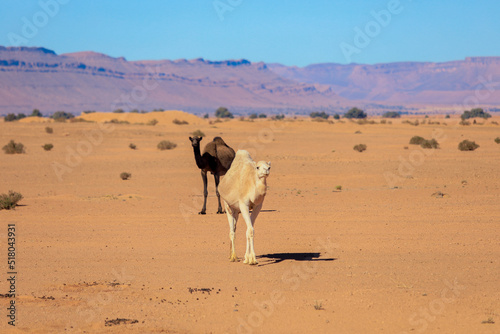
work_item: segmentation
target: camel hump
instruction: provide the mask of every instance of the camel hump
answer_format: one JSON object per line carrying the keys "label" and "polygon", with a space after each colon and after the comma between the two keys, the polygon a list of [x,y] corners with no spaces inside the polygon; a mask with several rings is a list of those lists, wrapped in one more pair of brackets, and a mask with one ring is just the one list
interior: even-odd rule
{"label": "camel hump", "polygon": [[218,137],[214,137],[213,142],[217,144],[218,145],[224,145],[228,146],[227,145],[221,137],[217,136]]}
{"label": "camel hump", "polygon": [[227,145],[221,137],[216,137],[205,146],[203,153],[207,153],[211,156],[217,159],[216,164],[218,166],[214,166],[214,169],[217,169],[217,172],[224,174],[230,167],[233,160],[235,156],[235,153],[233,149]]}

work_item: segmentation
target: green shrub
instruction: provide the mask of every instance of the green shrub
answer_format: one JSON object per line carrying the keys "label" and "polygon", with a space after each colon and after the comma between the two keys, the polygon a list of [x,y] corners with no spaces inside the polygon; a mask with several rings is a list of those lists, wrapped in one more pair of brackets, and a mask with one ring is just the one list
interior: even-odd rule
{"label": "green shrub", "polygon": [[360,144],[356,145],[352,148],[355,150],[359,152],[363,152],[364,151],[368,148],[367,147],[365,144]]}
{"label": "green shrub", "polygon": [[249,115],[249,119],[257,119],[258,117],[259,116],[255,113],[253,113]]}
{"label": "green shrub", "polygon": [[320,118],[325,119],[325,120],[329,118],[329,115],[323,111],[321,112],[311,112],[310,115],[311,118]]}
{"label": "green shrub", "polygon": [[112,111],[114,112],[112,113],[124,113],[124,110],[122,109],[117,109]]}
{"label": "green shrub", "polygon": [[136,145],[132,143],[130,143],[129,145],[129,149],[130,148],[134,150],[136,149]]}
{"label": "green shrub", "polygon": [[46,144],[42,146],[45,151],[49,151],[53,148],[53,144],[49,143],[47,144]]}
{"label": "green shrub", "polygon": [[157,148],[161,150],[169,150],[175,148],[177,145],[175,143],[168,141],[164,140],[159,143],[158,142]]}
{"label": "green shrub", "polygon": [[11,190],[6,194],[1,194],[0,197],[0,210],[4,210],[3,209],[7,210],[14,209],[17,205],[17,203],[24,197],[20,194]]}
{"label": "green shrub", "polygon": [[278,114],[280,115],[276,115],[271,118],[274,120],[282,120],[286,117],[282,114]]}
{"label": "green shrub", "polygon": [[362,110],[356,107],[353,107],[355,108],[351,108],[348,112],[347,111],[344,115],[345,118],[352,119],[352,118],[359,119],[366,118],[367,116],[367,114]]}
{"label": "green shrub", "polygon": [[37,109],[34,109],[30,115],[32,117],[43,117],[42,113]]}
{"label": "green shrub", "polygon": [[205,137],[205,135],[202,131],[198,129],[198,130],[192,132],[191,134],[194,136]]}
{"label": "green shrub", "polygon": [[335,120],[339,120],[340,119],[340,115],[337,113],[336,114],[335,113],[333,117]]}
{"label": "green shrub", "polygon": [[120,177],[122,180],[126,180],[130,179],[131,175],[131,174],[126,172],[122,172],[120,175]]}
{"label": "green shrub", "polygon": [[462,120],[465,120],[471,118],[475,118],[477,117],[484,118],[486,119],[491,117],[491,115],[483,110],[482,108],[474,108],[469,111],[464,111],[462,115],[461,116]]}
{"label": "green shrub", "polygon": [[448,113],[445,117],[445,119],[450,119],[450,115]]}
{"label": "green shrub", "polygon": [[495,143],[500,144],[500,137],[498,137],[494,139]]}
{"label": "green shrub", "polygon": [[400,118],[401,116],[402,115],[398,112],[386,112],[382,114],[382,117],[385,118]]}
{"label": "green shrub", "polygon": [[56,121],[64,122],[66,120],[74,118],[74,116],[72,113],[68,113],[63,111],[57,111],[50,117]]}
{"label": "green shrub", "polygon": [[459,150],[464,151],[473,151],[479,147],[480,146],[473,141],[470,141],[466,139],[459,143],[458,148]]}
{"label": "green shrub", "polygon": [[181,121],[177,119],[175,119],[171,122],[174,124],[179,125],[185,125],[189,124],[188,122],[183,120]]}
{"label": "green shrub", "polygon": [[426,140],[425,140],[420,144],[422,148],[429,149],[435,149],[439,148],[439,144],[436,139],[432,138],[434,139]]}
{"label": "green shrub", "polygon": [[45,129],[46,133],[51,134],[53,133],[53,128],[49,127],[46,127]]}
{"label": "green shrub", "polygon": [[262,113],[258,115],[258,118],[267,118],[267,115],[263,113]]}
{"label": "green shrub", "polygon": [[204,119],[208,119],[209,118],[209,114],[207,112],[203,117]]}
{"label": "green shrub", "polygon": [[218,118],[234,118],[233,114],[226,108],[224,107],[220,107],[216,110],[215,115]]}
{"label": "green shrub", "polygon": [[125,120],[111,119],[110,121],[106,121],[105,123],[120,124],[130,124],[130,122]]}
{"label": "green shrub", "polygon": [[24,146],[22,143],[15,143],[14,140],[12,140],[2,148],[5,152],[7,154],[18,154],[25,153]]}
{"label": "green shrub", "polygon": [[416,145],[420,145],[426,140],[423,137],[419,136],[413,136],[410,140],[409,144]]}

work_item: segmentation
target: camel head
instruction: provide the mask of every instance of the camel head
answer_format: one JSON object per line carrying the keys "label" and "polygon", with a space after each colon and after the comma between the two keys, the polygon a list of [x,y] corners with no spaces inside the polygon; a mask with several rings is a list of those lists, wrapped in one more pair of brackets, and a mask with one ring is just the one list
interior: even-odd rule
{"label": "camel head", "polygon": [[271,162],[259,161],[256,165],[257,173],[259,178],[267,178],[269,175],[271,167]]}
{"label": "camel head", "polygon": [[202,137],[196,136],[194,137],[189,137],[189,138],[191,142],[193,147],[199,147],[200,143],[202,139]]}

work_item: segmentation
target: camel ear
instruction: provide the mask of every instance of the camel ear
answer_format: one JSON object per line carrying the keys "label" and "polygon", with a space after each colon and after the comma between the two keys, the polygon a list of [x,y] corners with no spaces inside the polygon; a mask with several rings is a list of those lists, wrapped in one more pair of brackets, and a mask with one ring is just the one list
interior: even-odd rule
{"label": "camel ear", "polygon": [[269,161],[266,163],[270,166],[271,166],[271,162]]}
{"label": "camel ear", "polygon": [[190,137],[189,138],[192,142],[192,137]]}

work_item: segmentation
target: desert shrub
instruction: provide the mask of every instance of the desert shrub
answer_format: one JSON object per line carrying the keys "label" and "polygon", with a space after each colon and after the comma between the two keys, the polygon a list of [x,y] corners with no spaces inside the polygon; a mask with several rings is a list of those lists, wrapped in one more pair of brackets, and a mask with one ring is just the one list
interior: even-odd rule
{"label": "desert shrub", "polygon": [[43,117],[42,113],[37,109],[34,109],[30,115],[32,117]]}
{"label": "desert shrub", "polygon": [[382,117],[385,118],[400,118],[401,116],[402,115],[398,112],[386,112],[382,114]]}
{"label": "desert shrub", "polygon": [[465,126],[469,126],[471,124],[470,122],[465,120],[460,120],[462,121],[458,124]]}
{"label": "desert shrub", "polygon": [[11,113],[7,114],[4,118],[4,121],[7,122],[11,122],[17,120],[17,116],[15,114]]}
{"label": "desert shrub", "polygon": [[267,115],[263,113],[262,113],[258,115],[258,118],[267,118]]}
{"label": "desert shrub", "polygon": [[135,150],[136,149],[136,145],[132,143],[130,143],[129,146],[129,148]]}
{"label": "desert shrub", "polygon": [[5,152],[7,154],[18,154],[25,153],[24,146],[22,143],[15,143],[14,140],[12,140],[2,148]]}
{"label": "desert shrub", "polygon": [[492,121],[491,124],[498,125],[499,125],[499,123],[495,121]]}
{"label": "desert shrub", "polygon": [[425,140],[420,144],[422,148],[429,149],[435,149],[439,148],[439,144],[436,139],[432,138],[434,139],[426,140]]}
{"label": "desert shrub", "polygon": [[154,119],[153,119],[149,121],[148,120],[147,125],[153,126],[157,124],[158,122],[158,120]]}
{"label": "desert shrub", "polygon": [[249,115],[249,119],[257,119],[258,117],[259,116],[255,113],[253,113]]}
{"label": "desert shrub", "polygon": [[218,118],[234,118],[233,114],[226,108],[224,107],[220,107],[216,110],[215,115]]}
{"label": "desert shrub", "polygon": [[477,117],[484,118],[486,119],[491,117],[491,115],[483,110],[482,108],[474,108],[469,111],[464,111],[462,115],[461,116],[462,120],[465,120],[471,118],[475,118]]}
{"label": "desert shrub", "polygon": [[159,143],[158,142],[157,148],[161,150],[169,150],[175,148],[177,145],[175,143],[165,140],[164,140]]}
{"label": "desert shrub", "polygon": [[500,137],[497,137],[494,139],[495,143],[500,144]]}
{"label": "desert shrub", "polygon": [[114,112],[112,113],[124,113],[124,110],[122,109],[117,109],[112,111]]}
{"label": "desert shrub", "polygon": [[359,152],[363,152],[364,151],[368,148],[367,147],[365,144],[360,144],[356,145],[352,148],[355,150]]}
{"label": "desert shrub", "polygon": [[286,117],[282,114],[279,114],[274,116],[271,118],[274,120],[282,120]]}
{"label": "desert shrub", "polygon": [[51,127],[46,127],[45,129],[46,133],[51,134],[53,133],[53,128]]}
{"label": "desert shrub", "polygon": [[376,122],[374,120],[360,119],[355,122],[360,125],[371,124],[376,124]]}
{"label": "desert shrub", "polygon": [[342,186],[340,185],[338,185],[334,188],[338,191],[341,191],[342,190]]}
{"label": "desert shrub", "polygon": [[413,136],[410,140],[409,144],[416,145],[420,145],[426,140],[423,137],[419,136]]}
{"label": "desert shrub", "polygon": [[139,110],[137,109],[134,109],[130,110],[130,113],[139,113]]}
{"label": "desert shrub", "polygon": [[445,117],[445,119],[450,119],[450,115],[448,113]]}
{"label": "desert shrub", "polygon": [[352,119],[352,118],[359,119],[366,118],[367,116],[367,114],[362,110],[356,107],[353,107],[355,108],[351,108],[348,112],[347,111],[344,115],[345,118]]}
{"label": "desert shrub", "polygon": [[110,121],[106,121],[105,123],[120,124],[130,124],[129,121],[124,120],[112,119]]}
{"label": "desert shrub", "polygon": [[7,210],[14,209],[17,205],[17,203],[24,197],[20,194],[11,190],[6,194],[1,194],[0,197],[0,210],[4,210],[3,209]]}
{"label": "desert shrub", "polygon": [[49,143],[47,144],[46,144],[42,146],[45,151],[49,151],[53,148],[53,144]]}
{"label": "desert shrub", "polygon": [[131,175],[130,173],[126,172],[122,172],[120,175],[120,177],[122,180],[126,180],[130,179]]}
{"label": "desert shrub", "polygon": [[337,113],[333,115],[333,117],[335,120],[339,120],[340,119],[340,115]]}
{"label": "desert shrub", "polygon": [[473,141],[470,141],[466,139],[459,143],[458,148],[459,150],[464,151],[473,151],[479,147],[480,146]]}
{"label": "desert shrub", "polygon": [[185,125],[190,124],[187,121],[175,119],[171,122],[174,124],[179,125]]}
{"label": "desert shrub", "polygon": [[325,120],[329,118],[329,116],[326,112],[322,111],[323,112],[311,112],[310,115],[311,118],[320,118],[325,119]]}
{"label": "desert shrub", "polygon": [[205,135],[202,131],[198,129],[198,130],[192,132],[191,134],[194,136],[205,137]]}
{"label": "desert shrub", "polygon": [[93,110],[87,110],[82,112],[82,113],[87,114],[94,113],[97,111]]}
{"label": "desert shrub", "polygon": [[384,119],[383,118],[380,122],[380,124],[385,124],[388,122]]}
{"label": "desert shrub", "polygon": [[73,114],[62,111],[57,111],[50,117],[55,121],[60,122],[64,122],[67,120],[74,118],[74,116]]}
{"label": "desert shrub", "polygon": [[413,122],[409,120],[406,120],[402,121],[402,124],[409,124],[414,126],[418,126],[420,124],[418,120],[417,120],[414,122]]}
{"label": "desert shrub", "polygon": [[209,114],[207,112],[203,117],[204,119],[208,119],[209,118]]}

